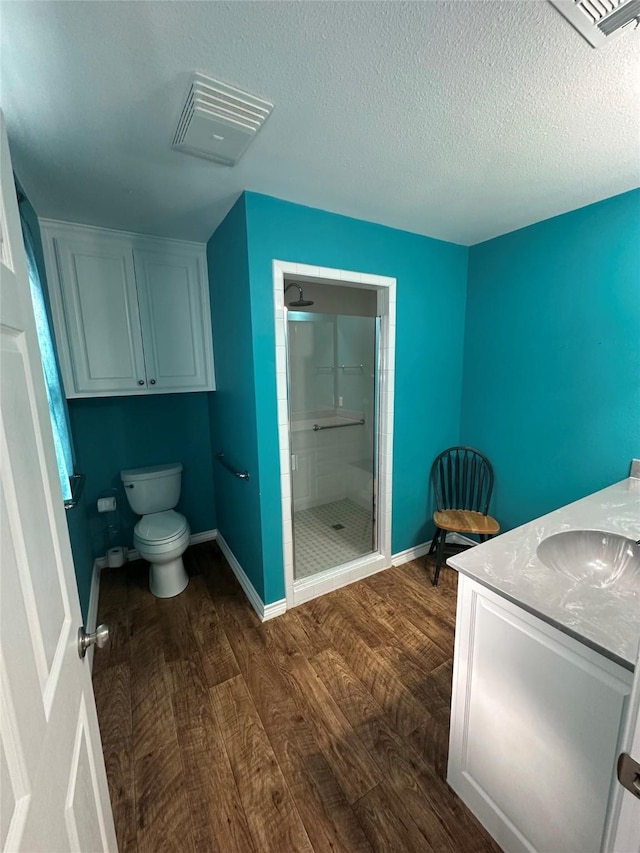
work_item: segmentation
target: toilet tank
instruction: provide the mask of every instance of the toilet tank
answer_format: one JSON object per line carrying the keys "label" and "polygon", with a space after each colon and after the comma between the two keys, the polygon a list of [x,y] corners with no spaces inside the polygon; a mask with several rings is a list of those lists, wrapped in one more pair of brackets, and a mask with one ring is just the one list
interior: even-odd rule
{"label": "toilet tank", "polygon": [[184,467],[180,462],[121,471],[121,479],[124,485],[127,498],[132,510],[139,515],[146,515],[173,509],[179,501],[181,486],[181,474]]}

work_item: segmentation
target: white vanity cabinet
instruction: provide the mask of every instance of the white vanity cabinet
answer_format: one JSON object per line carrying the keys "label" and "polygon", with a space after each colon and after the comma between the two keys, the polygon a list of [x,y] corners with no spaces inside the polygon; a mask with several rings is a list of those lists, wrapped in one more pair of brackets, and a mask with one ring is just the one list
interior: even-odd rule
{"label": "white vanity cabinet", "polygon": [[54,324],[66,394],[68,398],[214,390],[213,353],[205,249],[203,245],[143,236],[42,219],[41,226]]}
{"label": "white vanity cabinet", "polygon": [[621,728],[633,679],[631,672],[466,576],[459,573],[458,602],[448,777],[447,781],[505,851],[598,853],[601,849],[608,811],[615,794],[614,772]]}

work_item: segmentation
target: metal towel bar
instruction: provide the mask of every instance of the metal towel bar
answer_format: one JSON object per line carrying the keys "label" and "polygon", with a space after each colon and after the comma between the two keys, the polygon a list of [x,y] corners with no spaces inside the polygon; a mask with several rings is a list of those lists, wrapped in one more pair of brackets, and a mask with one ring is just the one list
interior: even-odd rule
{"label": "metal towel bar", "polygon": [[216,457],[219,462],[230,472],[236,477],[243,480],[248,480],[250,477],[248,471],[241,472],[234,469],[229,463],[226,459],[224,453],[218,453]]}
{"label": "metal towel bar", "polygon": [[357,425],[361,425],[365,423],[365,419],[360,419],[360,420],[337,424],[331,425],[322,426],[314,423],[313,431],[317,431],[331,429],[346,427]]}
{"label": "metal towel bar", "polygon": [[85,474],[79,474],[73,473],[69,478],[71,490],[71,498],[64,501],[64,506],[67,511],[74,508],[78,504],[84,487],[85,479]]}

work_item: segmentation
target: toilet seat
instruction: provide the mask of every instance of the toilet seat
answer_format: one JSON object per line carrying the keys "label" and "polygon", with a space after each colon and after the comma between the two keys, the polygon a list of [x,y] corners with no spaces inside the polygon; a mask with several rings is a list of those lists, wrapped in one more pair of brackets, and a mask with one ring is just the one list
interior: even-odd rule
{"label": "toilet seat", "polygon": [[186,518],[173,510],[168,510],[143,516],[134,527],[134,536],[141,545],[168,545],[181,538],[188,529],[188,524]]}

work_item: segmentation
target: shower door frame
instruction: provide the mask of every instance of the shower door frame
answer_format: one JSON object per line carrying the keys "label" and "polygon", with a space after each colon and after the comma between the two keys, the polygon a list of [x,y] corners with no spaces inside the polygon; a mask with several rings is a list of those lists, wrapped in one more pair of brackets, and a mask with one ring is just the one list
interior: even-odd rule
{"label": "shower door frame", "polygon": [[[330,591],[368,576],[391,566],[391,542],[395,342],[396,278],[340,269],[320,267],[273,259],[273,271],[277,397],[282,515],[282,535],[286,600],[287,608],[295,606]],[[376,547],[374,551],[349,562],[297,581],[294,577],[294,565],[291,452],[289,405],[287,312],[284,300],[285,278],[330,285],[375,290],[377,298],[377,314],[380,318],[377,382],[378,408],[376,437],[377,441],[377,481],[373,484],[376,495]]]}

